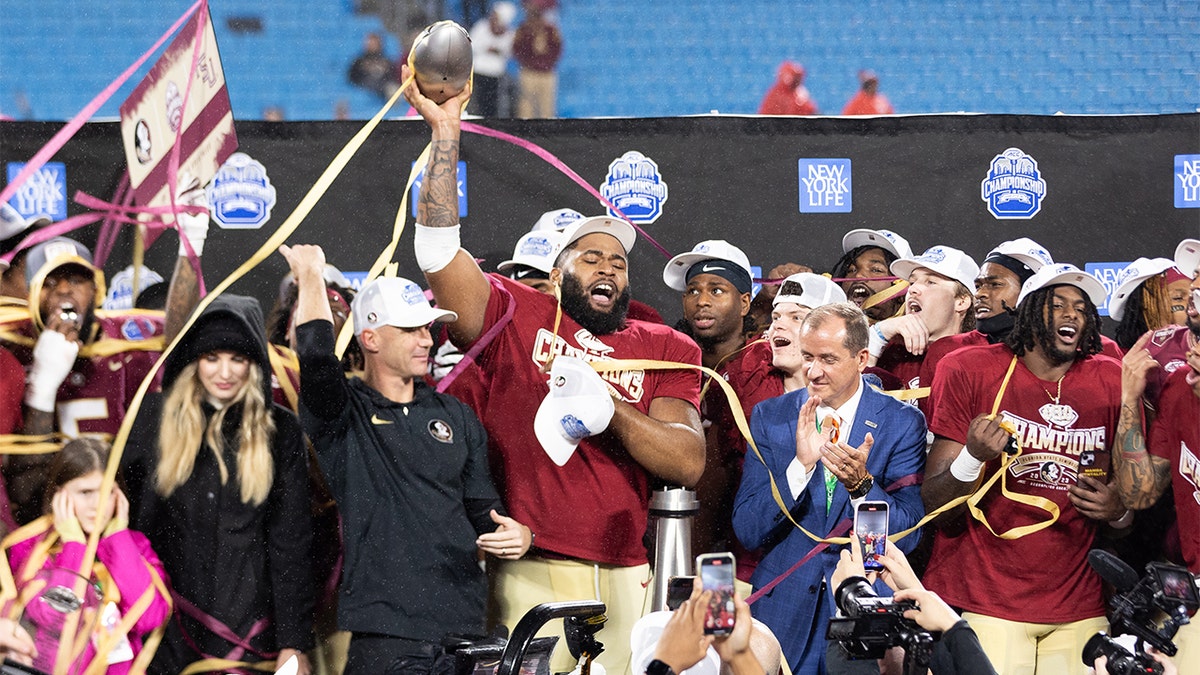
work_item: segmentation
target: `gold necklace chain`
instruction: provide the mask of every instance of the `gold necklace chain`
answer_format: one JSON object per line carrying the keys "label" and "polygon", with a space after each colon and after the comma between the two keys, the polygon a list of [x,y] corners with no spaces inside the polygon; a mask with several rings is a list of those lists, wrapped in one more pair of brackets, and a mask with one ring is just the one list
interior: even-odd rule
{"label": "gold necklace chain", "polygon": [[1062,393],[1062,384],[1066,374],[1065,372],[1057,381],[1057,395],[1051,395],[1049,391],[1044,386],[1042,387],[1045,392],[1048,395],[1055,405],[1060,405],[1060,401]]}

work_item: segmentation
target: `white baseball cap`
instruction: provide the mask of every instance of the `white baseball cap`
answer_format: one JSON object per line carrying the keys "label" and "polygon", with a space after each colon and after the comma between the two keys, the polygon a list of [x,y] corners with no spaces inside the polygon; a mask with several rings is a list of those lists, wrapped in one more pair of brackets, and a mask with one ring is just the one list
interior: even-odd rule
{"label": "white baseball cap", "polygon": [[1175,266],[1186,276],[1190,278],[1195,278],[1197,266],[1200,266],[1200,240],[1194,239],[1184,239],[1177,247],[1174,258]]}
{"label": "white baseball cap", "polygon": [[626,253],[630,252],[636,240],[636,231],[630,223],[620,219],[607,216],[594,216],[577,220],[562,230],[563,235],[555,254],[556,259],[558,254],[579,239],[589,234],[596,233],[604,233],[614,237],[620,242]]}
{"label": "white baseball cap", "polygon": [[1057,263],[1052,265],[1047,265],[1042,268],[1023,284],[1018,299],[1018,306],[1030,294],[1040,289],[1063,284],[1075,286],[1088,296],[1095,306],[1103,305],[1107,297],[1107,292],[1102,282],[1092,275],[1085,272],[1072,264],[1066,263]]}
{"label": "white baseball cap", "polygon": [[834,303],[845,302],[847,298],[842,288],[828,277],[811,273],[805,272],[791,275],[780,284],[779,291],[773,301],[773,306],[787,302],[793,303],[812,309],[825,305]]}
{"label": "white baseball cap", "polygon": [[979,273],[979,267],[972,258],[960,250],[946,246],[938,245],[929,248],[919,256],[899,258],[891,264],[890,269],[894,275],[902,279],[907,279],[914,269],[926,268],[940,275],[960,282],[969,290],[973,289],[975,280]]}
{"label": "white baseball cap", "polygon": [[563,208],[543,213],[532,227],[532,231],[543,231],[550,230],[561,231],[576,221],[584,219],[583,213],[567,208]]}
{"label": "white baseball cap", "polygon": [[611,421],[615,408],[608,386],[588,363],[578,358],[559,355],[554,359],[550,372],[549,384],[550,390],[540,405],[535,416],[534,429],[537,439],[555,464],[561,466],[566,464],[582,439],[605,431]]}
{"label": "white baseball cap", "polygon": [[562,235],[558,230],[535,230],[521,236],[516,245],[511,259],[503,261],[497,266],[497,270],[502,273],[506,273],[512,268],[518,265],[522,265],[536,269],[548,274],[553,267],[557,246]]}
{"label": "white baseball cap", "polygon": [[372,281],[355,296],[352,303],[352,313],[355,335],[360,335],[364,329],[375,329],[387,325],[404,328],[414,328],[424,326],[436,321],[456,321],[458,317],[455,312],[431,307],[423,291],[416,283],[402,277],[383,277]]}
{"label": "white baseball cap", "polygon": [[1030,269],[1032,273],[1036,273],[1042,266],[1054,264],[1053,258],[1045,248],[1028,237],[1022,237],[1014,240],[1003,242],[988,253],[987,258],[996,255],[1003,255],[1015,259]]}
{"label": "white baseball cap", "polygon": [[861,246],[872,246],[881,248],[889,251],[898,258],[912,257],[913,253],[910,245],[905,238],[889,230],[883,229],[854,229],[845,234],[842,242],[843,254]]}
{"label": "white baseball cap", "polygon": [[687,289],[687,273],[695,263],[712,260],[724,261],[732,263],[742,270],[748,277],[753,278],[748,258],[742,250],[724,240],[706,240],[699,243],[689,252],[677,255],[670,259],[663,271],[663,280],[669,288],[681,292]]}
{"label": "white baseball cap", "polygon": [[1123,318],[1124,309],[1130,295],[1138,289],[1143,281],[1160,274],[1175,266],[1174,260],[1166,258],[1158,258],[1150,259],[1142,257],[1127,265],[1117,276],[1116,288],[1108,300],[1108,313],[1114,320],[1119,321]]}

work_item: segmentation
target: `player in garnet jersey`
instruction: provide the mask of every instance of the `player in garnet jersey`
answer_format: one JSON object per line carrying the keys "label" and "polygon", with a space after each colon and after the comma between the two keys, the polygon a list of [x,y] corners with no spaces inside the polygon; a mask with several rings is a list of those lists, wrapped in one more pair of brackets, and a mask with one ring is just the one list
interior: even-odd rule
{"label": "player in garnet jersey", "polygon": [[925,585],[964,610],[998,672],[1085,673],[1079,654],[1090,636],[1107,627],[1100,580],[1086,560],[1100,525],[1127,526],[1129,515],[1115,489],[1102,479],[1081,475],[1081,454],[1106,455],[1113,438],[1120,401],[1120,370],[1118,362],[1102,354],[1096,305],[1106,297],[1102,283],[1071,265],[1046,265],[1023,285],[1014,326],[1005,343],[959,350],[943,360],[932,384],[938,401],[929,429],[935,434],[922,493],[928,512],[976,489],[984,474],[995,470],[1011,438],[1022,450],[1006,471],[1007,489],[1043,503],[1042,509],[1013,501],[992,490],[979,505],[996,533],[1046,521],[1048,501],[1060,511],[1054,524],[1013,539],[1001,539],[961,507],[939,517]]}
{"label": "player in garnet jersey", "polygon": [[[477,361],[489,377],[486,407],[478,413],[488,433],[491,470],[510,515],[531,528],[536,537],[531,552],[519,560],[488,560],[494,568],[492,595],[500,622],[511,627],[530,607],[544,602],[597,596],[606,603],[608,622],[599,637],[607,647],[598,659],[608,672],[625,672],[630,658],[628,634],[642,611],[649,572],[642,537],[646,530],[651,481],[691,487],[704,469],[704,438],[699,425],[699,374],[687,369],[655,370],[635,368],[601,375],[612,391],[614,409],[605,432],[593,433],[576,416],[562,415],[535,434],[535,415],[551,389],[544,370],[553,357],[566,354],[587,361],[649,359],[699,365],[700,349],[683,335],[663,325],[627,319],[630,290],[628,255],[636,233],[626,221],[605,217],[582,219],[566,227],[550,280],[561,289],[561,322],[555,299],[506,278],[485,275],[459,242],[457,171],[460,111],[471,93],[469,89],[439,106],[413,86],[405,89],[406,98],[432,127],[432,149],[418,201],[418,223],[414,242],[415,254],[440,307],[457,313],[458,320],[447,325],[454,344],[466,350],[486,336],[490,340]],[[570,669],[569,656],[558,650],[553,669]]]}

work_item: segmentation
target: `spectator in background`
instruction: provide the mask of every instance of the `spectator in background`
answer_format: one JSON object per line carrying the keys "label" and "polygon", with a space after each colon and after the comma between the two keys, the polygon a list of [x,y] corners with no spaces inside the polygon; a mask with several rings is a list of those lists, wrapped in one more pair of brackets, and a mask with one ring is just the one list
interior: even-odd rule
{"label": "spectator in background", "polygon": [[562,37],[558,26],[547,18],[547,13],[556,5],[555,0],[525,0],[526,18],[517,29],[514,39],[513,52],[519,66],[519,94],[517,116],[522,119],[537,118],[552,118],[556,116],[557,65],[562,53]]}
{"label": "spectator in background", "polygon": [[488,16],[475,23],[470,31],[474,63],[474,73],[472,102],[475,108],[474,112],[483,117],[500,117],[499,107],[501,84],[505,79],[508,62],[512,55],[514,35],[513,23],[516,13],[516,7],[512,2],[502,1],[496,3]]}
{"label": "spectator in background", "polygon": [[788,60],[780,65],[776,81],[764,97],[758,112],[764,115],[818,115],[818,109],[809,92],[804,85],[805,69],[801,64]]}
{"label": "spectator in background", "polygon": [[281,106],[274,105],[264,107],[262,117],[264,121],[280,122],[285,120],[285,112]]}
{"label": "spectator in background", "polygon": [[394,77],[394,64],[384,55],[382,37],[377,33],[371,32],[364,37],[364,50],[352,63],[348,72],[348,79],[352,84],[371,91],[386,99],[394,93],[399,84]]}
{"label": "spectator in background", "polygon": [[879,83],[877,74],[870,70],[861,70],[858,75],[860,83],[860,89],[857,93],[846,105],[842,113],[844,115],[882,115],[893,114],[894,110],[887,98],[878,92]]}

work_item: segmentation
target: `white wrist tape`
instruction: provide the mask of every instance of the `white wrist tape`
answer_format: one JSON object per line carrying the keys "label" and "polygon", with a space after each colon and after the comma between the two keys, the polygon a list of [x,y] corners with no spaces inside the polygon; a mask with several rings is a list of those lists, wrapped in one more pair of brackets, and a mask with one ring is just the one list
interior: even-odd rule
{"label": "white wrist tape", "polygon": [[985,463],[980,461],[970,454],[964,445],[959,454],[952,463],[950,467],[950,472],[957,480],[967,483],[972,483],[978,478],[981,473]]}
{"label": "white wrist tape", "polygon": [[[180,237],[179,256],[187,256],[187,250],[183,241],[185,237],[197,257],[202,255],[210,223],[209,213],[207,211],[200,213],[194,213],[181,212],[176,215],[180,231]],[[194,206],[201,206],[208,210],[209,205],[206,193],[202,189],[196,188],[185,190],[188,183],[182,182],[186,180],[190,183],[192,179],[185,173],[181,178],[180,188],[181,192],[177,197],[177,203]]]}
{"label": "white wrist tape", "polygon": [[69,374],[79,350],[79,343],[69,340],[61,333],[51,330],[43,330],[35,345],[32,364],[27,379],[25,402],[30,408],[45,412],[54,412],[58,390]]}
{"label": "white wrist tape", "polygon": [[884,337],[881,330],[873,325],[869,331],[869,342],[868,349],[871,356],[879,357],[886,346],[888,341]]}
{"label": "white wrist tape", "polygon": [[454,259],[461,247],[460,234],[460,226],[456,225],[452,227],[427,227],[420,224],[415,224],[414,249],[416,259],[421,270],[426,273],[435,273],[445,268]]}

